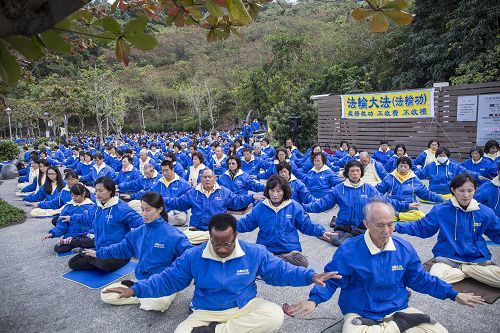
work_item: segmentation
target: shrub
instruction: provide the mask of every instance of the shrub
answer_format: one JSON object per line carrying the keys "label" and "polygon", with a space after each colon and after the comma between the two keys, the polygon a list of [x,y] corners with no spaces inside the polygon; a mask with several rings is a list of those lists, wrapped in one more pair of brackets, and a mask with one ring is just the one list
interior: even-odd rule
{"label": "shrub", "polygon": [[0,144],[0,161],[9,161],[14,159],[18,157],[20,150],[16,143],[15,143],[11,141],[1,141]]}
{"label": "shrub", "polygon": [[8,226],[13,224],[25,222],[24,221],[26,217],[26,213],[23,210],[13,206],[4,201],[5,200],[0,199],[0,228]]}

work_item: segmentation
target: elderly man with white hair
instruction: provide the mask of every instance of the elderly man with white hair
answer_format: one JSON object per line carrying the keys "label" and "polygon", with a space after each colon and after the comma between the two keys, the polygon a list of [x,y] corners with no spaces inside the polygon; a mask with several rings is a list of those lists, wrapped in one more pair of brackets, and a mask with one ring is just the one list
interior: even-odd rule
{"label": "elderly man with white hair", "polygon": [[364,182],[369,184],[375,186],[383,181],[383,180],[388,174],[385,169],[384,165],[370,157],[370,155],[366,152],[361,152],[359,155],[359,161],[363,164],[364,168],[364,174],[363,178]]}
{"label": "elderly man with white hair", "polygon": [[290,315],[310,314],[318,304],[329,300],[338,288],[340,288],[339,306],[344,316],[343,332],[356,333],[395,333],[404,332],[419,333],[448,332],[445,328],[430,317],[417,309],[409,306],[407,288],[441,299],[451,299],[461,304],[473,307],[477,304],[485,304],[481,297],[466,293],[459,293],[450,285],[425,271],[415,250],[410,243],[403,239],[392,235],[394,230],[394,208],[386,202],[376,200],[364,206],[365,225],[368,230],[365,234],[346,240],[335,253],[330,263],[325,266],[325,272],[336,272],[343,277],[339,280],[328,280],[325,287],[316,286],[311,290],[308,300],[291,306],[285,305],[284,309]]}
{"label": "elderly man with white hair", "polygon": [[139,161],[139,166],[138,168],[142,176],[143,175],[144,177],[144,168],[146,164],[151,164],[157,171],[158,169],[158,168],[157,164],[154,159],[151,158],[147,149],[141,149],[139,155],[140,156]]}

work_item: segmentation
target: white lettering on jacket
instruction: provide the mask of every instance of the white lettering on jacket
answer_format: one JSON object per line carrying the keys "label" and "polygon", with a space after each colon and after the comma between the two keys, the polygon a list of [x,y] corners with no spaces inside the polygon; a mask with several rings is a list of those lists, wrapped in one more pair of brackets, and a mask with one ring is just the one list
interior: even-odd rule
{"label": "white lettering on jacket", "polygon": [[237,276],[242,275],[248,275],[250,274],[248,269],[238,269],[236,272],[236,274]]}
{"label": "white lettering on jacket", "polygon": [[403,266],[401,265],[393,265],[391,270],[394,271],[404,270]]}
{"label": "white lettering on jacket", "polygon": [[154,246],[154,248],[165,248],[165,245],[162,243],[155,243]]}

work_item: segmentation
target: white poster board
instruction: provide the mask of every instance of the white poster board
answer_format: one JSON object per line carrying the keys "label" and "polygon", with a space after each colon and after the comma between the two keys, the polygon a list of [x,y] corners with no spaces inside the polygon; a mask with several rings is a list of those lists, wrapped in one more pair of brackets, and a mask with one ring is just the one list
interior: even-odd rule
{"label": "white poster board", "polygon": [[468,121],[476,121],[477,113],[477,95],[472,96],[459,96],[457,99],[457,122]]}
{"label": "white poster board", "polygon": [[478,102],[477,132],[477,146],[483,146],[489,140],[493,139],[499,141],[500,141],[500,94],[492,94],[490,95],[479,95]]}

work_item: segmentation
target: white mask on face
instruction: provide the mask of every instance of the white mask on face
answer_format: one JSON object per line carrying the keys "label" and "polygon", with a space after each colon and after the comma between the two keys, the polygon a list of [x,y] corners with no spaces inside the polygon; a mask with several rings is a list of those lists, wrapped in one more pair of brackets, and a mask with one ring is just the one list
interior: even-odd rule
{"label": "white mask on face", "polygon": [[440,164],[444,164],[448,161],[448,157],[444,156],[439,156],[438,158],[437,156],[437,160]]}

